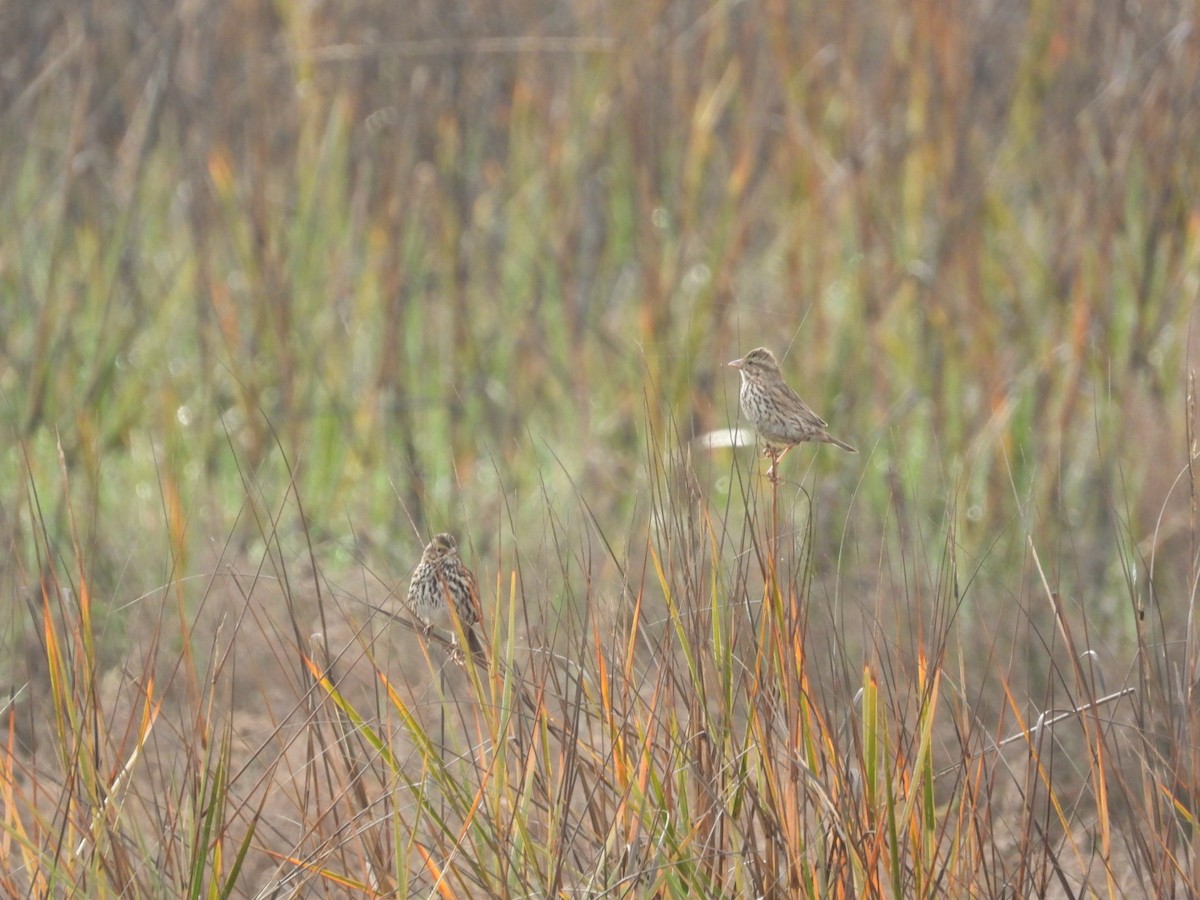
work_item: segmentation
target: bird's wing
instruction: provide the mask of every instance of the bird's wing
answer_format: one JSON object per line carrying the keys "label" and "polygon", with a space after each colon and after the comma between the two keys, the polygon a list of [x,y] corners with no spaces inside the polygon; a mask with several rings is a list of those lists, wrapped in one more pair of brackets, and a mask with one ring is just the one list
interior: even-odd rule
{"label": "bird's wing", "polygon": [[463,577],[467,585],[472,604],[475,609],[475,613],[477,621],[482,621],[482,609],[481,596],[478,581],[472,570],[468,566],[462,565],[461,569]]}
{"label": "bird's wing", "polygon": [[800,415],[807,423],[814,427],[821,428],[827,428],[827,423],[810,408],[788,384],[784,383],[783,388],[789,398],[795,401]]}

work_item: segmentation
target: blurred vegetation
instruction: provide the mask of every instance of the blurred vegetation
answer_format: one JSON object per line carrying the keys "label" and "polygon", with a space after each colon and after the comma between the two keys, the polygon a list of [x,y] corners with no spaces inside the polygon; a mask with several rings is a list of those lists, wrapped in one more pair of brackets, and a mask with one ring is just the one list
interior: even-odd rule
{"label": "blurred vegetation", "polygon": [[[789,352],[786,370],[817,409],[872,450],[865,467],[839,463],[829,477],[860,483],[864,516],[877,521],[898,490],[936,509],[958,491],[985,539],[1015,517],[1108,546],[1112,511],[1130,509],[1129,531],[1141,541],[1166,493],[1157,481],[1140,510],[1148,458],[1182,470],[1184,365],[1194,285],[1200,62],[1185,5],[1162,3],[1122,16],[1087,3],[979,5],[952,13],[930,3],[807,9],[783,3],[701,4],[216,4],[49,3],[5,12],[2,283],[6,296],[2,421],[38,476],[53,472],[55,439],[99,521],[161,522],[162,483],[191,511],[210,496],[219,534],[242,483],[231,473],[231,442],[253,472],[279,448],[293,457],[312,521],[340,535],[347,519],[381,543],[408,526],[495,520],[499,495],[530,496],[540,477],[572,484],[618,523],[643,484],[641,431],[672,420],[683,438],[731,422],[736,379],[720,363],[757,343]],[[100,567],[123,565],[130,536],[106,528],[91,557]],[[14,447],[6,492],[19,510],[25,461]],[[138,486],[148,517],[129,517],[129,487]]]}
{"label": "blurred vegetation", "polygon": [[[1174,666],[1196,585],[1195,413],[1187,376],[1200,362],[1196,329],[1200,156],[1200,39],[1189,2],[740,2],[225,2],[45,0],[0,8],[0,528],[6,617],[0,679],[22,682],[51,585],[89,596],[102,623],[104,666],[144,638],[138,601],[173,594],[191,616],[222,566],[310,565],[359,594],[402,583],[426,536],[444,528],[464,535],[484,582],[506,588],[513,567],[542,611],[583,621],[600,593],[618,624],[667,521],[692,503],[761,525],[752,451],[700,451],[694,438],[735,423],[737,378],[723,363],[763,343],[781,354],[788,379],[861,455],[801,449],[789,456],[786,527],[803,545],[788,566],[822,604],[811,633],[839,635],[847,657],[829,670],[852,680],[894,622],[903,659],[916,660],[929,596],[951,603],[978,708],[1046,707],[1056,676],[1053,615],[1040,581],[1083,615],[1112,682],[1127,678],[1150,627],[1163,672]],[[660,604],[672,594],[667,574],[648,585]],[[1006,694],[980,687],[1004,670]]]}

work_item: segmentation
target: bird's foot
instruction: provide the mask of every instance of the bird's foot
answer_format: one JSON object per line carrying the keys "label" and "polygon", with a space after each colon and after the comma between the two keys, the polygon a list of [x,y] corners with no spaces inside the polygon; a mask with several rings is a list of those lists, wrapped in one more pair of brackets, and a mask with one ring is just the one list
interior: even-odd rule
{"label": "bird's foot", "polygon": [[766,478],[773,484],[777,483],[777,475],[778,457],[772,453],[769,457],[771,460],[771,464],[768,468],[766,474]]}
{"label": "bird's foot", "polygon": [[769,468],[767,478],[774,484],[778,483],[778,467],[782,460],[787,454],[791,448],[789,445],[781,449],[777,448],[772,448],[772,464]]}

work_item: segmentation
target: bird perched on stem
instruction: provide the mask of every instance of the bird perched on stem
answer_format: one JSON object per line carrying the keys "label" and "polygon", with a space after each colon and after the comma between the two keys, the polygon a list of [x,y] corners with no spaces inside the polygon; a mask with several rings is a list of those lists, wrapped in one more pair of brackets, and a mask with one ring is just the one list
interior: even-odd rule
{"label": "bird perched on stem", "polygon": [[449,620],[451,607],[457,616],[472,654],[479,655],[484,649],[473,627],[480,619],[477,580],[459,557],[455,538],[449,533],[436,534],[424,549],[421,559],[413,571],[406,599],[406,607],[424,623],[427,636],[431,632],[434,618]]}
{"label": "bird perched on stem", "polygon": [[767,477],[776,481],[776,467],[792,446],[807,441],[830,443],[852,453],[858,452],[855,448],[829,434],[826,423],[783,381],[777,360],[768,348],[758,348],[727,364],[741,374],[740,403],[742,412],[765,442],[764,455],[773,460]]}

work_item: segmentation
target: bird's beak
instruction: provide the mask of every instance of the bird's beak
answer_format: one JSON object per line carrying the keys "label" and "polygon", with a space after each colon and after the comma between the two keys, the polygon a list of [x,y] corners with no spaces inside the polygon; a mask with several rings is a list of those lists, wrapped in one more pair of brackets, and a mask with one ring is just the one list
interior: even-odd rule
{"label": "bird's beak", "polygon": [[735,359],[735,360],[728,362],[726,366],[741,370],[743,367],[743,359]]}

